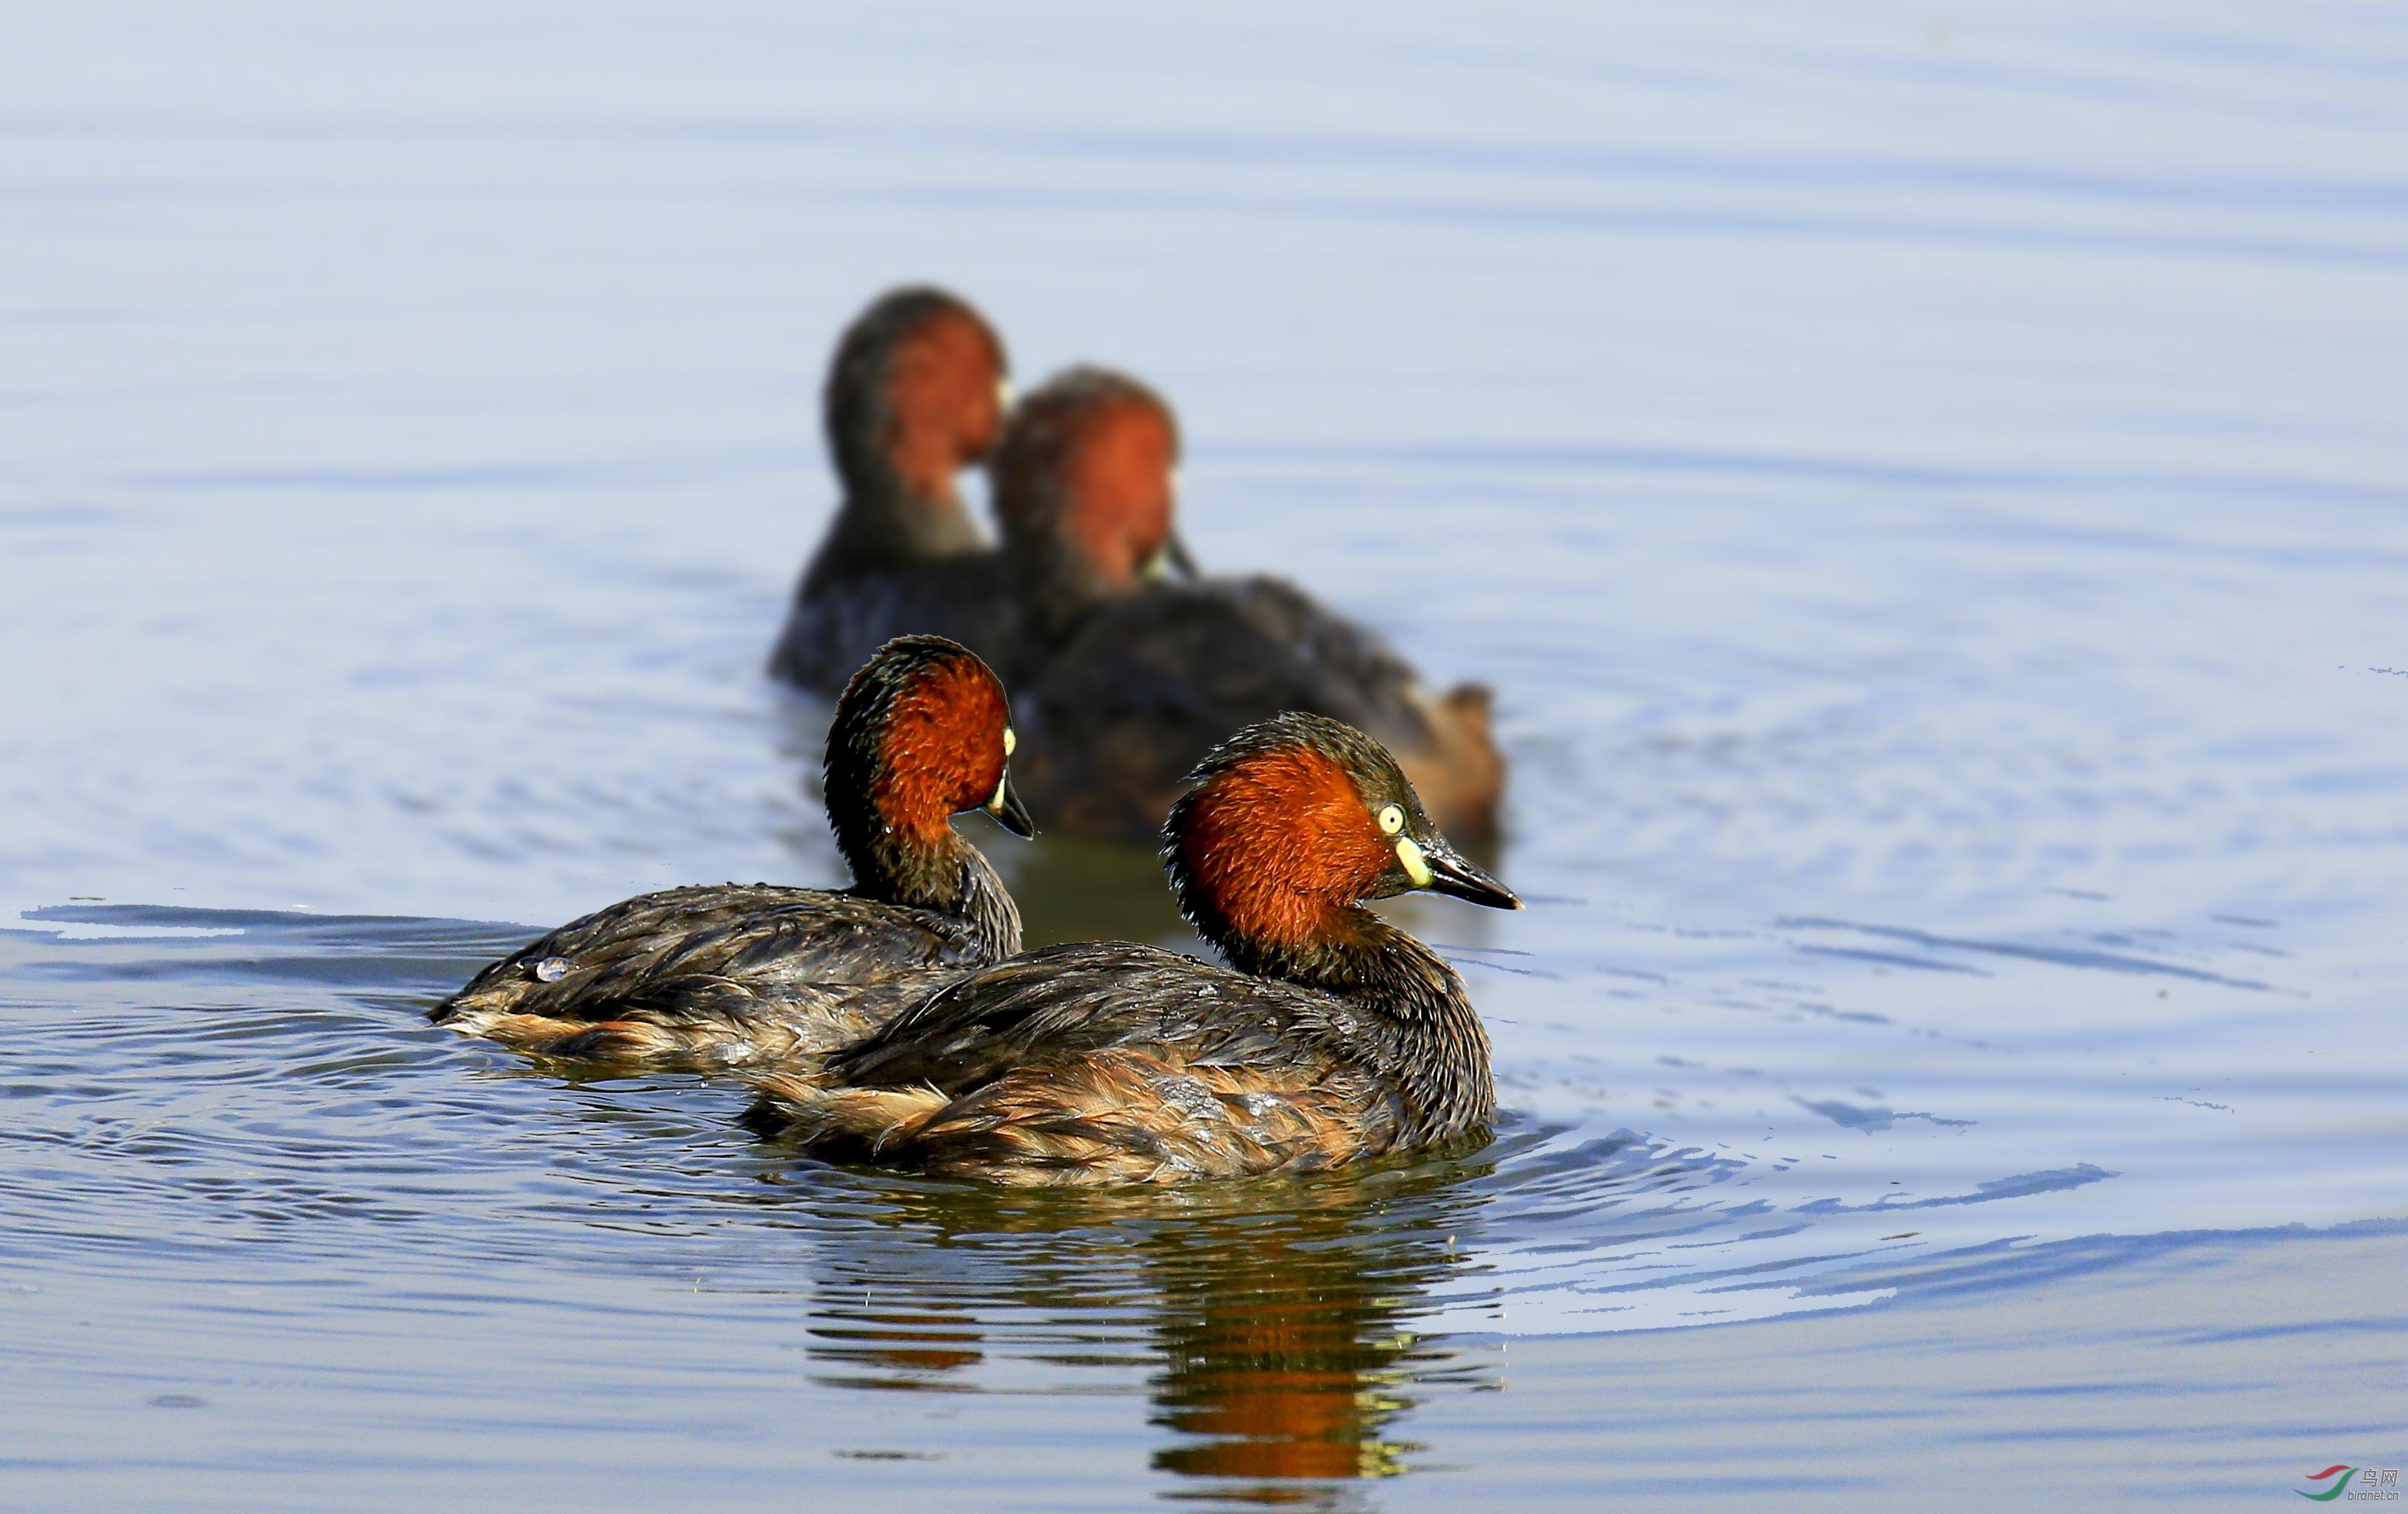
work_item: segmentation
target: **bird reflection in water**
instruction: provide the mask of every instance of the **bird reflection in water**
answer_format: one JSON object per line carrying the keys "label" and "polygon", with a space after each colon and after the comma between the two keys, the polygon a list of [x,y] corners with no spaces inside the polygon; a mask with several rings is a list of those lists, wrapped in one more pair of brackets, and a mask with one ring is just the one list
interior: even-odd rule
{"label": "bird reflection in water", "polygon": [[822,1383],[912,1391],[982,1391],[978,1366],[992,1355],[1145,1377],[1156,1424],[1172,1434],[1151,1458],[1157,1470],[1222,1483],[1186,1496],[1271,1505],[1326,1501],[1310,1483],[1400,1474],[1418,1447],[1396,1433],[1422,1389],[1493,1386],[1488,1369],[1442,1338],[1417,1336],[1412,1322],[1435,1308],[1434,1293],[1475,1271],[1466,1248],[1483,1200],[1468,1187],[1490,1163],[1476,1156],[1317,1176],[1217,1185],[1209,1191],[1004,1192],[898,1183],[861,1216],[875,1221],[822,1241],[810,1350]]}
{"label": "bird reflection in water", "polygon": [[[1178,1433],[1180,1439],[1154,1452],[1155,1467],[1186,1476],[1257,1479],[1322,1479],[1385,1476],[1404,1471],[1414,1443],[1389,1438],[1394,1422],[1414,1402],[1411,1391],[1420,1375],[1452,1368],[1455,1353],[1441,1342],[1418,1339],[1401,1316],[1412,1302],[1394,1290],[1426,1280],[1399,1278],[1395,1256],[1383,1257],[1374,1274],[1356,1246],[1330,1235],[1285,1233],[1265,1227],[1201,1266],[1191,1254],[1166,1258],[1154,1337],[1162,1365],[1154,1382],[1154,1423]],[[1443,1270],[1443,1237],[1438,1237],[1423,1259]],[[1285,1501],[1275,1488],[1255,1494],[1262,1501]]]}

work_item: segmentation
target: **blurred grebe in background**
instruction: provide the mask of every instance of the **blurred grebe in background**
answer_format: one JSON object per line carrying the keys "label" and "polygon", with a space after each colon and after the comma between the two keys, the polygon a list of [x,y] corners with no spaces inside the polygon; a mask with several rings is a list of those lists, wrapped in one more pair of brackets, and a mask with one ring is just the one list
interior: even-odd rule
{"label": "blurred grebe in background", "polygon": [[853,1040],[965,970],[1011,957],[1022,944],[1019,910],[986,858],[951,827],[953,814],[981,809],[1024,838],[1035,832],[1010,783],[1009,761],[1015,741],[1004,691],[991,670],[963,646],[935,636],[911,636],[889,642],[847,685],[827,737],[824,789],[830,824],[855,882],[844,891],[737,884],[672,888],[625,901],[572,922],[482,971],[429,1016],[437,1023],[543,1055],[658,1065],[723,1065],[824,1051]]}
{"label": "blurred grebe in background", "polygon": [[1173,522],[1180,433],[1170,408],[1146,385],[1119,373],[1081,367],[1029,393],[1010,418],[993,464],[996,508],[1019,598],[1020,631],[1010,675],[1020,702],[1025,747],[1018,776],[1040,821],[1075,834],[1143,841],[1154,836],[1188,771],[1228,732],[1289,710],[1322,714],[1365,730],[1390,747],[1444,830],[1474,843],[1495,837],[1506,770],[1491,733],[1489,690],[1469,683],[1432,698],[1411,667],[1376,634],[1326,609],[1286,581],[1262,576],[1177,581],[1163,570],[1182,559]]}
{"label": "blurred grebe in background", "polygon": [[1222,968],[1156,947],[1128,943],[1082,944],[1036,950],[968,974],[814,1069],[765,1074],[747,1124],[838,1156],[871,1157],[928,1171],[1019,1186],[1174,1181],[1319,1167],[1483,1136],[1495,1105],[1487,1036],[1457,973],[1431,950],[1364,906],[1364,901],[1425,888],[1493,907],[1519,908],[1515,896],[1448,846],[1391,756],[1360,731],[1320,716],[1292,713],[1244,729],[1208,756],[1165,823],[1164,860],[1184,916],[1230,964]]}
{"label": "blurred grebe in background", "polygon": [[910,632],[944,635],[1004,667],[1012,601],[999,558],[965,506],[955,483],[957,473],[985,458],[996,443],[1010,399],[1006,349],[989,323],[964,299],[938,288],[906,286],[879,297],[841,334],[822,397],[825,434],[844,496],[804,575],[768,667],[773,676],[825,697],[838,696],[853,671],[888,640]]}

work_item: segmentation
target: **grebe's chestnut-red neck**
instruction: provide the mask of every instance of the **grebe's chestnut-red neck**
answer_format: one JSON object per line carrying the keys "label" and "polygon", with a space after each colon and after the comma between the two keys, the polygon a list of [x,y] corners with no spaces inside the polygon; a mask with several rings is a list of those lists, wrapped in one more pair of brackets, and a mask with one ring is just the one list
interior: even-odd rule
{"label": "grebe's chestnut-red neck", "polygon": [[993,451],[1009,404],[1007,358],[999,337],[973,307],[948,292],[927,286],[894,290],[875,302],[843,333],[829,375],[824,399],[828,438],[850,497],[883,497],[893,509],[959,507],[953,476]]}
{"label": "grebe's chestnut-red neck", "polygon": [[1461,857],[1432,825],[1400,770],[1386,750],[1349,726],[1317,715],[1289,713],[1243,729],[1206,757],[1166,822],[1164,859],[1183,913],[1203,936],[1245,970],[1312,982],[1360,982],[1364,969],[1348,958],[1397,935],[1360,906],[1366,901],[1418,889],[1445,893],[1491,907],[1520,908],[1519,900],[1500,883]]}
{"label": "grebe's chestnut-red neck", "polygon": [[1057,376],[1024,398],[1007,426],[994,463],[996,508],[1006,544],[1028,576],[1054,593],[1083,600],[1130,593],[1172,564],[1185,564],[1173,529],[1180,437],[1171,410],[1152,389],[1124,374],[1081,367]]}
{"label": "grebe's chestnut-red neck", "polygon": [[939,636],[906,636],[888,642],[851,679],[838,705],[827,740],[824,788],[831,825],[860,891],[903,902],[953,906],[966,860],[977,855],[950,827],[953,815],[981,809],[1021,836],[1034,835],[1034,827],[1009,781],[1009,758],[1015,743],[1005,692],[987,666],[968,649]]}

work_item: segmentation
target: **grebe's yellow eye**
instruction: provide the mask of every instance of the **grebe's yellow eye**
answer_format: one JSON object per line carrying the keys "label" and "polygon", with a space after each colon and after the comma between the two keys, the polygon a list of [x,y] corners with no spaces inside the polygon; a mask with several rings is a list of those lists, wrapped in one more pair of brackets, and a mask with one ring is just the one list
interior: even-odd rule
{"label": "grebe's yellow eye", "polygon": [[1016,734],[1011,728],[1008,727],[1003,730],[1002,743],[1003,752],[1007,760],[1012,756],[1016,748]]}
{"label": "grebe's yellow eye", "polygon": [[1383,808],[1378,816],[1378,823],[1383,834],[1391,836],[1398,835],[1403,829],[1405,817],[1400,806],[1392,803]]}

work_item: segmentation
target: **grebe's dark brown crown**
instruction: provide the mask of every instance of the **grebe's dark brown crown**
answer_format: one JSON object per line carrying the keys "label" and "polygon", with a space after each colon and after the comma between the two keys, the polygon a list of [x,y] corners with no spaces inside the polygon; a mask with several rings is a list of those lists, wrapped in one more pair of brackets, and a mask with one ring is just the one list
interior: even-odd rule
{"label": "grebe's dark brown crown", "polygon": [[1082,366],[1063,372],[1023,398],[1006,427],[993,464],[996,508],[1005,543],[1025,575],[1047,589],[1083,599],[1128,592],[1169,565],[1192,572],[1174,531],[1175,475],[1181,446],[1177,418],[1158,394],[1134,378],[1107,369]]}
{"label": "grebe's dark brown crown", "polygon": [[1338,938],[1354,933],[1361,902],[1416,890],[1440,892],[1493,908],[1520,908],[1512,892],[1459,854],[1430,821],[1412,786],[1385,747],[1346,724],[1319,715],[1292,712],[1247,727],[1214,748],[1195,770],[1165,823],[1163,858],[1182,913],[1206,939],[1243,969],[1291,976]]}
{"label": "grebe's dark brown crown", "polygon": [[1024,838],[1034,834],[1034,826],[1010,783],[1009,760],[1014,743],[1007,698],[996,675],[969,650],[940,636],[914,635],[891,640],[853,676],[840,699],[827,737],[824,785],[830,819],[838,846],[862,888],[886,878],[902,883],[906,896],[941,889],[963,844],[948,824],[953,815],[979,808]]}
{"label": "grebe's dark brown crown", "polygon": [[993,450],[1008,403],[1008,361],[1002,342],[990,324],[965,299],[932,286],[908,286],[882,296],[850,324],[840,339],[823,391],[825,429],[838,471],[853,493],[899,492],[908,497],[951,498],[953,474]]}

